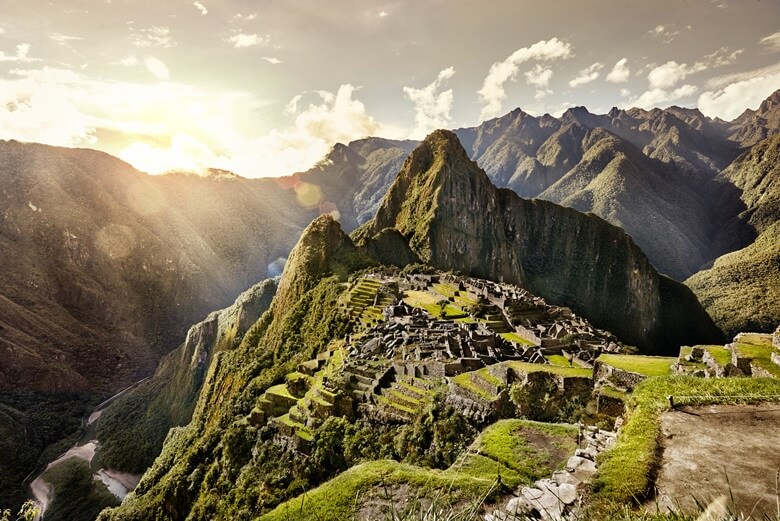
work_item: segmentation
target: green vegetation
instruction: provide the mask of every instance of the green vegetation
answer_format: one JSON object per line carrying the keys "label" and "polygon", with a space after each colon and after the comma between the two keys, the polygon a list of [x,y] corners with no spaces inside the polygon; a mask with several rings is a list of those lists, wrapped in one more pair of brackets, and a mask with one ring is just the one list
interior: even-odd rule
{"label": "green vegetation", "polygon": [[705,346],[705,351],[709,353],[715,361],[720,367],[725,367],[731,363],[732,359],[732,352],[728,349],[722,346],[712,345],[708,346]]}
{"label": "green vegetation", "polygon": [[701,405],[716,403],[755,403],[780,400],[780,380],[764,378],[735,378],[709,379],[676,376],[647,379],[637,387],[627,402],[627,421],[621,430],[615,446],[600,457],[598,476],[593,484],[596,500],[614,503],[631,503],[642,500],[649,491],[652,476],[658,464],[658,441],[660,434],[660,415],[669,408],[668,396],[673,396],[676,404]]}
{"label": "green vegetation", "polygon": [[505,332],[498,335],[506,340],[515,342],[521,345],[525,345],[532,346],[535,344],[527,340],[516,333],[512,332]]}
{"label": "green vegetation", "polygon": [[572,363],[567,358],[562,355],[548,355],[545,357],[550,364],[555,365],[561,367],[571,367]]}
{"label": "green vegetation", "polygon": [[[476,498],[496,497],[500,492],[533,482],[561,467],[576,446],[576,427],[551,425],[519,420],[503,420],[487,428],[474,443],[473,449],[462,456],[446,470],[431,469],[389,460],[372,461],[353,467],[311,491],[284,503],[259,518],[264,521],[286,520],[351,519],[357,514],[363,501],[369,498],[382,500],[384,491],[391,491],[404,487],[404,499],[415,498],[443,499],[443,506],[472,501]],[[388,500],[388,510],[398,506]]]}
{"label": "green vegetation", "polygon": [[52,468],[44,473],[43,479],[52,485],[54,498],[45,513],[46,521],[93,521],[102,509],[109,507],[117,506],[120,502],[107,488],[105,484],[100,481],[94,479],[88,463],[76,458],[71,458]]}
{"label": "green vegetation", "polygon": [[754,243],[744,249],[729,253],[717,259],[711,269],[702,271],[692,276],[686,281],[715,322],[725,333],[730,338],[742,331],[771,332],[780,322],[780,222],[775,222],[761,233]]}
{"label": "green vegetation", "polygon": [[503,362],[507,366],[521,372],[527,373],[538,372],[543,372],[566,377],[592,377],[592,370],[587,368],[571,367],[563,367],[555,365],[535,364],[525,362],[513,361]]}
{"label": "green vegetation", "polygon": [[676,363],[677,358],[633,355],[602,354],[597,360],[614,368],[635,373],[649,377],[668,376],[672,374],[672,370],[671,366]]}
{"label": "green vegetation", "polygon": [[771,361],[771,355],[775,350],[770,342],[768,345],[764,342],[759,344],[755,343],[746,343],[750,341],[757,342],[761,340],[745,335],[740,340],[734,347],[739,356],[744,357],[751,358],[753,365],[765,371],[770,375],[776,377],[780,377],[780,366]]}
{"label": "green vegetation", "polygon": [[103,394],[90,396],[82,394],[54,393],[2,392],[0,396],[0,467],[0,507],[7,507],[16,512],[28,497],[28,491],[22,484],[26,476],[35,469],[40,459],[46,461],[55,458],[76,442],[81,435],[82,420],[89,410],[108,396]]}

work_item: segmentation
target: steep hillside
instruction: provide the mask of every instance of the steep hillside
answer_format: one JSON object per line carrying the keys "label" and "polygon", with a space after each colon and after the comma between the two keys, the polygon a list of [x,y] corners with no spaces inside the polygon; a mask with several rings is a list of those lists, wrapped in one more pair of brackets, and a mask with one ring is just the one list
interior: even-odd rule
{"label": "steep hillside", "polygon": [[539,200],[526,200],[509,191],[495,188],[481,169],[471,161],[453,133],[446,131],[435,131],[411,154],[373,219],[354,233],[357,244],[365,243],[387,228],[395,228],[407,241],[412,251],[423,261],[441,269],[455,269],[480,277],[517,283],[550,301],[569,306],[599,326],[610,330],[626,341],[651,352],[667,352],[687,343],[719,340],[720,334],[688,288],[657,274],[642,252],[624,232],[599,218]]}
{"label": "steep hillside", "polygon": [[326,157],[311,169],[279,180],[283,186],[291,186],[299,195],[300,200],[324,213],[334,213],[345,230],[350,231],[373,216],[384,194],[409,153],[418,144],[413,141],[397,141],[380,138],[368,138],[345,144],[337,143]]}
{"label": "steep hillside", "polygon": [[[719,326],[730,336],[740,331],[771,332],[780,319],[780,136],[775,136],[759,143],[746,152],[721,174],[720,179],[727,186],[733,186],[739,188],[745,209],[736,219],[741,224],[745,223],[759,235],[749,246],[718,258],[710,269],[699,272],[686,281]],[[734,224],[726,227],[722,233],[726,236],[733,235]]]}
{"label": "steep hillside", "polygon": [[[336,305],[344,289],[339,276],[371,265],[372,261],[363,256],[330,216],[325,215],[316,219],[305,229],[286,266],[270,309],[244,336],[239,346],[216,354],[209,368],[191,423],[185,427],[173,429],[167,439],[162,454],[144,477],[132,498],[120,510],[103,512],[100,519],[184,519],[191,511],[196,518],[213,518],[217,509],[228,515],[246,501],[247,497],[230,506],[235,497],[218,498],[209,491],[217,480],[223,488],[240,478],[244,486],[256,486],[249,476],[258,474],[258,467],[273,467],[279,476],[290,470],[292,455],[279,448],[275,452],[252,455],[251,448],[258,431],[246,418],[265,390],[302,362],[322,351],[331,340],[342,337],[348,330],[348,318]],[[244,468],[251,460],[257,462]]]}
{"label": "steep hillside", "polygon": [[659,271],[677,279],[683,279],[698,270],[700,266],[711,259],[710,238],[713,233],[713,226],[709,218],[710,208],[690,185],[680,182],[678,174],[665,164],[649,158],[630,144],[605,130],[599,128],[585,132],[581,145],[582,155],[578,163],[559,180],[539,194],[540,198],[575,208],[583,212],[592,212],[627,231],[648,256]]}
{"label": "steep hillside", "polygon": [[101,415],[97,422],[97,438],[100,444],[100,460],[104,467],[132,473],[140,473],[147,469],[159,453],[169,428],[189,423],[199,393],[211,362],[216,353],[236,347],[246,332],[269,307],[277,288],[276,280],[267,279],[241,294],[230,307],[212,313],[203,321],[191,327],[183,344],[164,357],[151,379],[112,403]]}
{"label": "steep hillside", "polygon": [[750,147],[769,137],[780,134],[780,89],[765,99],[756,111],[748,109],[734,121],[727,125],[730,139],[738,143],[743,147]]}

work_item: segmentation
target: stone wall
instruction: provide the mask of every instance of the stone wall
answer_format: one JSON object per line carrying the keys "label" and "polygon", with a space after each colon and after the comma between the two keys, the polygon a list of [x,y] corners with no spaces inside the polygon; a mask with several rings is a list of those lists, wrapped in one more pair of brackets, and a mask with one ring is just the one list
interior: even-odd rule
{"label": "stone wall", "polygon": [[639,383],[643,381],[646,377],[637,373],[627,371],[610,366],[602,362],[597,360],[594,365],[594,379],[598,388],[604,382],[608,382],[618,388],[628,391],[632,391]]}

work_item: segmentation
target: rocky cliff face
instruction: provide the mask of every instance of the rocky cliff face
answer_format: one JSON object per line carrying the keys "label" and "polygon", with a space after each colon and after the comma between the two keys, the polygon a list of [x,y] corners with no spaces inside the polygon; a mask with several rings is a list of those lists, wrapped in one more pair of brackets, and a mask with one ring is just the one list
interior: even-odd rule
{"label": "rocky cliff face", "polygon": [[[446,131],[435,131],[411,154],[373,220],[356,231],[354,237],[360,245],[387,228],[394,228],[406,238],[412,251],[422,260],[440,269],[455,269],[477,276],[520,284],[552,302],[569,306],[599,326],[613,331],[627,342],[635,344],[649,352],[669,352],[684,343],[720,340],[721,335],[688,289],[656,273],[642,252],[625,232],[597,217],[539,200],[525,200],[510,191],[495,188],[481,169],[471,161],[453,133]],[[678,314],[689,318],[685,328],[678,323],[669,327],[669,320]]]}

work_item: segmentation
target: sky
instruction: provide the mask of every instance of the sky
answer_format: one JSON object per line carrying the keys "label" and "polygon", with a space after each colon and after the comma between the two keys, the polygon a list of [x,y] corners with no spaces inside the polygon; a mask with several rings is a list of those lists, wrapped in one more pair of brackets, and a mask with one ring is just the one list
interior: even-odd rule
{"label": "sky", "polygon": [[0,138],[62,146],[95,148],[120,157],[141,170],[155,174],[174,169],[223,168],[247,177],[278,176],[305,170],[323,158],[332,145],[370,136],[418,140],[434,129],[470,127],[519,107],[529,113],[559,115],[569,107],[583,105],[596,114],[614,107],[697,107],[707,116],[731,120],[748,108],[754,109],[780,85],[780,3],[775,0],[511,0],[489,1],[463,0],[253,0],[0,0]]}

